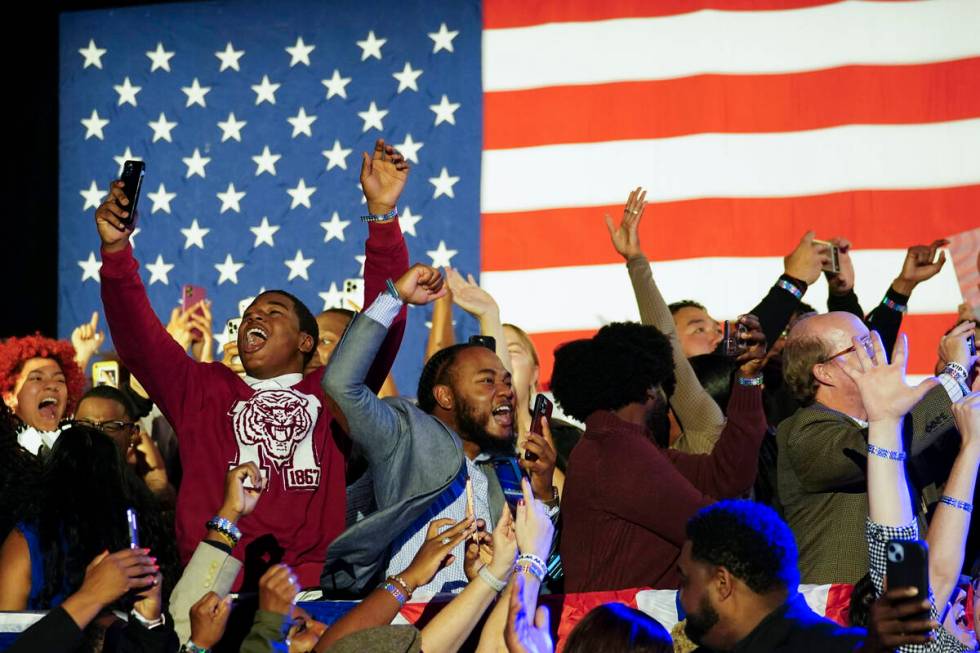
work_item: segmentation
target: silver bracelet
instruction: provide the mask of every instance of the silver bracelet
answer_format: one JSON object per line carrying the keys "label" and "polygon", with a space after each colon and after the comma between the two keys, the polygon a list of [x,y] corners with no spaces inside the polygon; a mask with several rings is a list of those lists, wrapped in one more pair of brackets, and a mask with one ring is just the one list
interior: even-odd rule
{"label": "silver bracelet", "polygon": [[486,565],[483,565],[478,572],[478,577],[494,590],[498,594],[504,590],[507,584],[506,581],[500,580],[489,571]]}
{"label": "silver bracelet", "polygon": [[398,216],[398,211],[397,207],[393,207],[387,214],[369,214],[361,216],[360,219],[364,222],[377,222],[390,220]]}

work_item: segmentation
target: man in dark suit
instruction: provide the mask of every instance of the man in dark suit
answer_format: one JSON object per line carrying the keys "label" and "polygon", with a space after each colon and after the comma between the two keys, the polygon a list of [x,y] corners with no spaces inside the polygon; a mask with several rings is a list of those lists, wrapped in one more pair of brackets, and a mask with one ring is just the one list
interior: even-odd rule
{"label": "man in dark suit", "polygon": [[[777,475],[778,501],[799,545],[802,580],[807,583],[856,582],[869,571],[864,530],[868,511],[866,488],[867,414],[856,386],[843,368],[856,363],[852,337],[869,339],[868,329],[860,319],[850,313],[834,312],[805,318],[791,330],[783,354],[783,373],[787,384],[804,407],[780,424],[777,433],[778,450]],[[910,476],[919,495],[920,520],[930,499],[939,500],[931,484],[944,481],[958,446],[950,405],[968,392],[965,378],[977,359],[969,350],[966,337],[973,323],[965,323],[944,337],[940,349],[946,365],[939,377],[926,381],[935,385],[905,419],[905,433],[910,442]]]}

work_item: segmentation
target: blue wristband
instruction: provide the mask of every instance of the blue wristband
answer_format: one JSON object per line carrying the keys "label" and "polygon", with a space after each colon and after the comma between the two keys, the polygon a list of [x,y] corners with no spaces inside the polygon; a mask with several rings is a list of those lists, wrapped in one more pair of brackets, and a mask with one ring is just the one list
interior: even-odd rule
{"label": "blue wristband", "polygon": [[759,386],[763,385],[764,381],[764,377],[761,375],[759,375],[754,377],[748,378],[739,377],[737,380],[739,385],[746,386]]}
{"label": "blue wristband", "polygon": [[940,502],[955,508],[961,509],[968,513],[972,513],[973,509],[972,503],[955,499],[949,496],[943,495],[940,500]]}
{"label": "blue wristband", "polygon": [[785,290],[793,295],[798,299],[802,299],[803,293],[798,287],[788,281],[784,279],[780,279],[777,284],[777,286]]}
{"label": "blue wristband", "polygon": [[878,457],[896,461],[905,461],[907,458],[907,453],[903,451],[896,451],[878,447],[869,443],[867,446],[867,452]]}
{"label": "blue wristband", "polygon": [[886,296],[883,299],[881,303],[885,306],[891,309],[900,313],[904,313],[908,310],[906,305],[899,304]]}

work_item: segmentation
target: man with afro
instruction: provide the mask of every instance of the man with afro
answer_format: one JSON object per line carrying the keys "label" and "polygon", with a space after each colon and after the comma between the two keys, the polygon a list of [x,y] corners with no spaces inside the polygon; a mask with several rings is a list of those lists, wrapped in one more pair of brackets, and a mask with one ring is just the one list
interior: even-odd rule
{"label": "man with afro", "polygon": [[[593,338],[569,342],[557,349],[551,387],[564,412],[586,423],[586,432],[570,456],[562,508],[563,516],[561,551],[568,593],[644,587],[675,589],[680,585],[675,566],[685,539],[685,523],[699,509],[718,499],[738,496],[750,489],[756,475],[758,449],[766,431],[759,377],[764,345],[756,344],[741,357],[727,411],[728,421],[711,455],[692,455],[665,448],[662,437],[666,416],[666,397],[674,378],[670,340],[655,327],[631,323],[614,323],[601,328]],[[755,328],[750,334],[754,343],[764,343],[762,332]]]}

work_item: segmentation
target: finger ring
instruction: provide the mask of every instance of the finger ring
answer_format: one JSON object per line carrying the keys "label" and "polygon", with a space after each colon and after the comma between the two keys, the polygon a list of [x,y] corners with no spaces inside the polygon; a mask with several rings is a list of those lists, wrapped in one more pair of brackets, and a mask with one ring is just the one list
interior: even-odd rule
{"label": "finger ring", "polygon": [[450,537],[445,537],[440,540],[440,544],[444,545],[448,544],[452,541]]}

